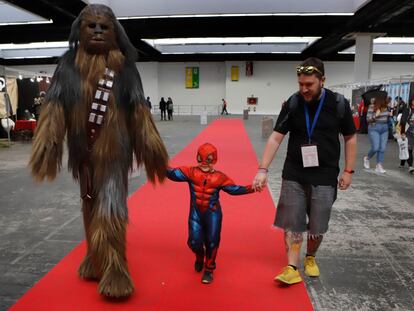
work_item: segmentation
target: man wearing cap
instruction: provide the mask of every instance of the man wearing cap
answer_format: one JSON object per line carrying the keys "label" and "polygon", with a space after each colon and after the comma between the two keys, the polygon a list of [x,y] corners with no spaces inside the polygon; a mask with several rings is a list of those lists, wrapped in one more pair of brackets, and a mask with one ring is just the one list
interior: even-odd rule
{"label": "man wearing cap", "polygon": [[[356,131],[349,103],[343,96],[324,88],[325,78],[324,63],[316,58],[309,58],[297,67],[297,72],[299,91],[291,96],[282,107],[273,132],[268,140],[256,175],[253,182],[254,189],[260,191],[266,186],[268,169],[285,135],[290,132],[286,158],[283,169],[281,190],[274,225],[284,230],[285,243],[288,260],[288,265],[275,277],[275,281],[287,284],[294,284],[302,281],[301,275],[298,270],[299,259],[303,238],[303,233],[307,231],[307,249],[304,264],[304,271],[307,276],[316,277],[321,274],[315,260],[316,253],[328,228],[332,206],[336,199],[338,189],[345,190],[351,185],[356,153]],[[339,134],[343,134],[345,145],[345,162],[341,173],[339,168],[340,148]]]}

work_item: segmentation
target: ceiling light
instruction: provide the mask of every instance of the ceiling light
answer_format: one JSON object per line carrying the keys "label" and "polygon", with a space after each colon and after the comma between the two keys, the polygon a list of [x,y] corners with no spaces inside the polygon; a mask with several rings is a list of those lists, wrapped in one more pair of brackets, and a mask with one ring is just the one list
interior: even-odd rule
{"label": "ceiling light", "polygon": [[6,44],[0,44],[0,50],[11,50],[28,49],[32,49],[53,48],[68,48],[69,46],[68,41],[56,41],[54,42],[35,42],[24,44],[16,44],[12,43]]}
{"label": "ceiling light", "polygon": [[319,37],[209,37],[205,38],[176,38],[154,39],[141,39],[152,46],[161,45],[180,45],[203,44],[265,44],[288,43],[311,43],[316,40],[321,38]]}
{"label": "ceiling light", "polygon": [[135,16],[131,16],[117,17],[118,20],[141,19],[168,18],[193,18],[216,17],[238,17],[261,16],[319,16],[352,16],[355,14],[351,12],[335,12],[331,13],[321,12],[314,12],[312,13],[233,13],[211,14],[187,14],[165,15],[157,15]]}
{"label": "ceiling light", "polygon": [[391,43],[400,44],[414,44],[414,38],[412,37],[382,37],[378,38],[375,38],[373,42],[377,44],[388,44],[386,43],[393,44]]}
{"label": "ceiling light", "polygon": [[0,26],[19,25],[38,24],[48,24],[53,23],[53,20],[51,19],[43,21],[29,21],[11,22],[6,22],[0,23]]}
{"label": "ceiling light", "polygon": [[51,58],[55,56],[46,55],[42,55],[40,56],[12,56],[14,57],[4,56],[1,58],[6,59],[31,59],[40,58],[38,59],[43,58]]}

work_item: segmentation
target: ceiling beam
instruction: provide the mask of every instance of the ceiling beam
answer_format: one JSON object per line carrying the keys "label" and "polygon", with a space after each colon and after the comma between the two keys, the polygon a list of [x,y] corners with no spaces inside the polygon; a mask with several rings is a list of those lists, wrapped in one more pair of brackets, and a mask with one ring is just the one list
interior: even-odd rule
{"label": "ceiling beam", "polygon": [[359,10],[356,13],[349,21],[342,26],[332,28],[335,29],[328,35],[317,41],[302,52],[304,57],[315,56],[322,57],[331,54],[335,54],[345,48],[347,48],[355,44],[355,40],[347,40],[343,38],[350,33],[359,32],[378,32],[378,28],[383,24],[391,20],[397,19],[401,15],[413,9],[414,7],[414,1],[410,0],[378,0],[370,2]]}

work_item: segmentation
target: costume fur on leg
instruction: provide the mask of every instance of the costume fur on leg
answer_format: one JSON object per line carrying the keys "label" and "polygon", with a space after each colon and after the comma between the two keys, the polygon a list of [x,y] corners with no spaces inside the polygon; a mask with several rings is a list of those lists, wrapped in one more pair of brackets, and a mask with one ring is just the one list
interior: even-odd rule
{"label": "costume fur on leg", "polygon": [[[168,155],[150,114],[146,106],[140,77],[135,64],[137,53],[110,8],[103,5],[88,5],[73,23],[69,40],[70,48],[62,57],[53,76],[52,83],[46,97],[33,145],[33,150],[29,164],[34,178],[39,181],[46,179],[53,180],[61,167],[63,144],[64,137],[67,136],[68,154],[68,166],[75,180],[80,182],[83,215],[87,246],[87,253],[78,271],[81,278],[99,279],[99,293],[111,297],[129,296],[133,291],[134,287],[128,271],[126,259],[126,229],[128,220],[127,201],[128,172],[133,168],[133,153],[139,165],[145,164],[148,179],[152,182],[163,181],[167,169]],[[104,75],[105,67],[115,72],[113,87],[107,105],[108,109],[96,140],[91,143],[88,121],[89,112],[99,81]]]}

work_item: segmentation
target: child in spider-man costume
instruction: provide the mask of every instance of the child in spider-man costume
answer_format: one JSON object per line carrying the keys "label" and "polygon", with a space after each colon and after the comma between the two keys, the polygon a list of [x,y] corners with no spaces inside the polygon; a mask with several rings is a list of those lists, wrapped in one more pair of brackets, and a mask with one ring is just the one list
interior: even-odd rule
{"label": "child in spider-man costume", "polygon": [[251,185],[245,186],[236,185],[232,180],[223,173],[215,170],[213,166],[217,161],[217,150],[212,144],[206,143],[199,147],[197,155],[198,166],[186,166],[168,169],[167,177],[171,180],[181,182],[188,182],[190,191],[190,211],[188,223],[189,229],[188,247],[196,254],[195,269],[197,272],[201,272],[204,265],[204,272],[202,278],[202,283],[207,284],[211,283],[213,279],[213,272],[216,267],[215,261],[220,241],[220,237],[222,220],[222,213],[219,197],[220,189],[232,195],[241,195],[254,192]]}

